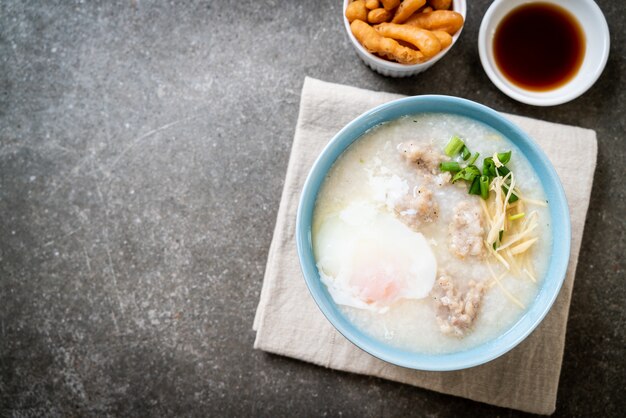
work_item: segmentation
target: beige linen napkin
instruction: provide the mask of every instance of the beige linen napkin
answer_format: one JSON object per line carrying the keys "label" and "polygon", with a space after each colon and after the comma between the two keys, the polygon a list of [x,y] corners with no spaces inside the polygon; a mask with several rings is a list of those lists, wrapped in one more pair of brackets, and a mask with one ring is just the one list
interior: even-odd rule
{"label": "beige linen napkin", "polygon": [[317,307],[309,293],[301,273],[295,245],[295,220],[300,192],[311,165],[327,142],[346,124],[357,116],[373,107],[402,96],[365,90],[306,78],[302,92],[299,116],[273,238],[270,248],[260,300],[253,327],[257,331],[255,348],[340,370],[379,377],[495,405],[541,414],[554,413],[565,338],[566,324],[574,278],[596,161],[597,146],[595,131],[505,114],[537,141],[553,163],[563,182],[569,205],[572,225],[572,245],[567,277],[554,306],[539,327],[522,343],[504,356],[481,366],[455,372],[422,372],[395,366],[375,358],[356,347],[335,330]]}

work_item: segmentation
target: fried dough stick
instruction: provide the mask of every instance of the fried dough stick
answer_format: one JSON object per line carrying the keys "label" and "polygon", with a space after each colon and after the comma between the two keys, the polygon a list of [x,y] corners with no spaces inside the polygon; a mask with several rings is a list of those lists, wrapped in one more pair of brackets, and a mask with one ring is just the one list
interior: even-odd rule
{"label": "fried dough stick", "polygon": [[436,35],[430,31],[413,26],[407,25],[402,25],[391,23],[383,23],[375,26],[375,29],[383,36],[397,40],[401,40],[409,43],[413,45],[423,53],[425,57],[429,58],[437,54],[442,48],[441,43]]}
{"label": "fried dough stick", "polygon": [[392,20],[392,23],[403,23],[415,12],[423,6],[426,2],[426,0],[404,0],[397,9],[395,14]]}
{"label": "fried dough stick", "polygon": [[428,2],[434,9],[439,10],[446,10],[450,8],[452,1],[453,0],[428,0]]}
{"label": "fried dough stick", "polygon": [[452,35],[458,31],[463,25],[463,16],[456,12],[447,10],[437,10],[427,13],[419,13],[412,16],[404,23],[429,30],[442,30]]}
{"label": "fried dough stick", "polygon": [[379,54],[403,64],[415,64],[423,62],[426,59],[423,53],[401,45],[397,41],[383,36],[368,24],[360,20],[356,20],[351,23],[351,29],[353,34],[366,50],[370,52]]}
{"label": "fried dough stick", "polygon": [[438,30],[434,30],[436,31],[432,31],[432,32],[439,40],[441,44],[441,49],[445,49],[446,48],[450,45],[452,44],[452,36],[448,33],[444,31]]}
{"label": "fried dough stick", "polygon": [[378,24],[383,22],[387,22],[391,17],[391,13],[383,8],[378,8],[373,10],[369,11],[367,18],[367,19],[370,24]]}
{"label": "fried dough stick", "polygon": [[365,1],[361,0],[356,0],[358,1],[351,2],[348,6],[346,10],[345,15],[349,22],[353,22],[353,21],[358,19],[363,20],[367,20],[367,14],[368,10],[366,8]]}
{"label": "fried dough stick", "polygon": [[400,0],[381,0],[381,1],[383,5],[384,9],[389,11],[395,9],[400,4]]}

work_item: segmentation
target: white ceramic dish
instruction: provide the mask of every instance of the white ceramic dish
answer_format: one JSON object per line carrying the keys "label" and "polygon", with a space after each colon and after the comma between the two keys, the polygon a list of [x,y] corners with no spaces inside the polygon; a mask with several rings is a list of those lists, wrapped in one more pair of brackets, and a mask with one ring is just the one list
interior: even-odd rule
{"label": "white ceramic dish", "polygon": [[[528,104],[539,106],[550,106],[565,103],[578,97],[590,88],[600,76],[606,64],[609,55],[610,37],[607,23],[602,12],[595,2],[591,0],[495,0],[484,15],[479,31],[478,44],[481,63],[490,80],[504,93],[515,100]],[[493,48],[493,41],[495,32],[499,24],[506,15],[518,6],[535,2],[550,3],[560,6],[570,12],[580,23],[586,39],[585,55],[581,66],[577,74],[568,82],[562,86],[548,91],[529,91],[515,85],[504,76],[495,63]]]}
{"label": "white ceramic dish", "polygon": [[[385,60],[374,55],[367,51],[358,41],[354,36],[350,28],[350,24],[345,16],[345,11],[350,0],[344,0],[344,4],[342,10],[342,17],[347,34],[359,57],[364,63],[375,71],[383,75],[393,77],[406,77],[418,74],[429,68],[438,61],[453,47],[463,30],[463,26],[454,34],[452,44],[424,63],[411,65],[402,64]],[[466,19],[466,0],[453,0],[452,6],[452,10],[462,15],[464,20]]]}

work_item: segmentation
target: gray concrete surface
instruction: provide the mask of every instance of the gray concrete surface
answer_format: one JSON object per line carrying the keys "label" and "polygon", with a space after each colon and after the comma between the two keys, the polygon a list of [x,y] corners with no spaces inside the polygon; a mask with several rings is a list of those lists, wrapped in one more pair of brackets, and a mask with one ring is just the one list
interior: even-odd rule
{"label": "gray concrete surface", "polygon": [[556,416],[619,416],[626,408],[624,253],[625,249],[625,53],[624,2],[599,0],[611,27],[612,45],[608,66],[594,88],[570,104],[545,109],[518,104],[502,94],[489,82],[480,65],[476,43],[480,21],[489,1],[470,1],[468,22],[459,43],[441,62],[420,77],[398,80],[381,77],[361,65],[350,47],[340,20],[340,1],[303,2],[174,2],[42,2],[0,1],[0,416],[227,416],[231,415],[436,416],[515,416],[522,414],[373,378],[336,372],[252,350],[252,324],[296,120],[304,75],[360,87],[408,94],[441,93],[471,98],[503,111],[596,129],[599,142],[598,164],[573,297]]}

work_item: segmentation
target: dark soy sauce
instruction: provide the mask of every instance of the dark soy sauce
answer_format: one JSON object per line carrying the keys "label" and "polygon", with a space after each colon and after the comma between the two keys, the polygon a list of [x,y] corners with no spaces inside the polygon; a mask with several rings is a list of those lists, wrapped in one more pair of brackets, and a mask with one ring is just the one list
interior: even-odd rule
{"label": "dark soy sauce", "polygon": [[579,23],[573,15],[561,7],[546,3],[531,3],[512,10],[499,24],[494,34],[494,55],[497,66],[507,79],[521,88],[536,91],[546,91],[562,86],[574,77],[582,64],[585,52],[585,36]]}

